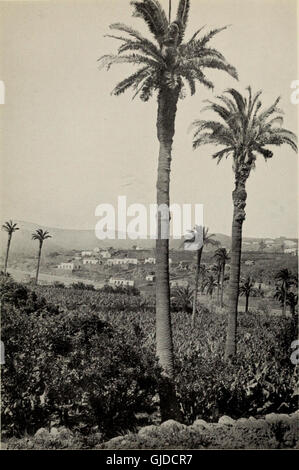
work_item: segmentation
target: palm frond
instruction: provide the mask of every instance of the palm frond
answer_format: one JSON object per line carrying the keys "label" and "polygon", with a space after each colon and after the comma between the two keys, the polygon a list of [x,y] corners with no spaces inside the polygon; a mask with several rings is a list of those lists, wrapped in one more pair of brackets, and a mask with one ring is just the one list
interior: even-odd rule
{"label": "palm frond", "polygon": [[187,24],[190,7],[190,0],[180,0],[179,2],[176,19],[180,26],[179,36],[179,40],[178,43],[180,44],[183,40]]}
{"label": "palm frond", "polygon": [[157,0],[147,0],[135,1],[135,0],[130,2],[134,9],[133,16],[142,18],[146,23],[151,33],[153,34],[159,45],[162,45],[164,39],[167,33],[168,27],[168,21],[165,13],[160,4]]}
{"label": "palm frond", "polygon": [[128,88],[132,87],[136,87],[144,78],[148,76],[150,69],[150,67],[146,66],[139,70],[135,73],[131,75],[117,84],[112,93],[113,94],[117,96],[125,92]]}

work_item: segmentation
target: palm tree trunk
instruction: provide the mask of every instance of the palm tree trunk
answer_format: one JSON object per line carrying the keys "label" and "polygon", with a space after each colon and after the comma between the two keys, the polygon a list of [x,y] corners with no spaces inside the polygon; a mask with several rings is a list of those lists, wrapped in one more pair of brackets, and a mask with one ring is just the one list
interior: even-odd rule
{"label": "palm tree trunk", "polygon": [[171,22],[171,8],[172,4],[171,6],[172,0],[169,0],[169,25]]}
{"label": "palm tree trunk", "polygon": [[202,246],[197,252],[197,259],[195,277],[195,284],[193,297],[192,314],[191,324],[193,328],[195,325],[195,320],[197,305],[198,286],[199,282],[199,275],[200,269],[201,259],[203,248]]}
{"label": "palm tree trunk", "polygon": [[156,243],[156,353],[163,371],[164,378],[163,383],[160,388],[160,404],[162,421],[170,419],[178,419],[180,415],[175,393],[174,380],[173,342],[172,337],[170,310],[169,262],[169,225],[170,221],[169,214],[160,209],[162,206],[169,208],[169,194],[172,145],[175,127],[175,120],[179,90],[171,90],[163,86],[159,91],[158,102],[157,129],[158,140],[160,144],[158,165],[157,190],[157,202],[158,208],[157,227],[158,231]]}
{"label": "palm tree trunk", "polygon": [[287,294],[287,290],[285,285],[284,288],[284,292],[283,307],[283,316],[286,316],[286,310]]}
{"label": "palm tree trunk", "polygon": [[217,281],[217,306],[221,305],[220,304],[220,271],[218,266]]}
{"label": "palm tree trunk", "polygon": [[248,313],[249,300],[249,296],[250,295],[246,294],[246,298],[245,309],[245,313]]}
{"label": "palm tree trunk", "polygon": [[225,359],[229,360],[236,355],[236,344],[237,322],[240,274],[241,254],[242,240],[242,226],[245,219],[245,210],[247,194],[246,195],[245,184],[247,178],[250,172],[245,169],[236,174],[235,183],[235,188],[232,195],[234,208],[233,214],[232,231],[231,264],[228,292],[229,299],[228,302],[228,316],[227,331],[225,351]]}
{"label": "palm tree trunk", "polygon": [[38,282],[38,278],[40,266],[41,252],[42,248],[42,244],[40,242],[38,256],[38,261],[36,274],[35,283],[37,286]]}
{"label": "palm tree trunk", "polygon": [[220,303],[220,307],[223,308],[223,303],[224,287],[224,282],[225,266],[225,261],[222,265],[221,274],[221,286]]}
{"label": "palm tree trunk", "polygon": [[8,234],[8,238],[7,245],[5,261],[4,272],[5,276],[7,272],[8,259],[10,246],[12,235],[13,234]]}

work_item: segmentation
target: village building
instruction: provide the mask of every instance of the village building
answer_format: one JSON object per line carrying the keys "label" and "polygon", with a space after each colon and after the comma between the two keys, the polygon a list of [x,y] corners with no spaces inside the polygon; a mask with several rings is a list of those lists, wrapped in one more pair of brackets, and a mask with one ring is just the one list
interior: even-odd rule
{"label": "village building", "polygon": [[155,275],[149,274],[151,275],[147,275],[145,279],[147,280],[145,281],[151,282],[155,281]]}
{"label": "village building", "polygon": [[99,260],[95,258],[84,258],[83,261],[83,265],[87,265],[87,264],[91,265],[95,265],[99,263]]}
{"label": "village building", "polygon": [[156,258],[154,257],[147,257],[149,258],[145,258],[144,263],[145,264],[156,264]]}
{"label": "village building", "polygon": [[92,256],[93,254],[93,252],[91,251],[82,251],[81,254],[82,257],[88,256]]}
{"label": "village building", "polygon": [[294,256],[296,256],[298,252],[297,248],[293,247],[294,248],[284,248],[284,253],[286,254],[290,254]]}
{"label": "village building", "polygon": [[245,263],[245,265],[250,266],[254,265],[255,263],[255,261],[251,260],[246,260]]}
{"label": "village building", "polygon": [[134,287],[134,280],[123,279],[115,278],[110,278],[109,280],[109,284],[115,286],[129,286]]}
{"label": "village building", "polygon": [[136,258],[114,258],[112,259],[108,259],[106,263],[108,266],[121,265],[127,265],[131,264],[136,265],[138,264],[138,259]]}
{"label": "village building", "polygon": [[59,270],[60,269],[72,271],[77,269],[81,269],[81,264],[76,261],[69,261],[71,262],[67,262],[61,263],[57,266]]}

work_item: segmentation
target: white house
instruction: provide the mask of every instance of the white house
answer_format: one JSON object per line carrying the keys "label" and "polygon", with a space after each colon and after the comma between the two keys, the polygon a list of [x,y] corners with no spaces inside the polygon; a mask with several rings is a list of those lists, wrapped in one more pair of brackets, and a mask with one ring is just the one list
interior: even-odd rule
{"label": "white house", "polygon": [[134,258],[115,258],[111,259],[108,259],[106,263],[107,263],[108,266],[119,265],[127,265],[132,264],[137,265],[138,263],[138,259]]}
{"label": "white house", "polygon": [[147,257],[149,258],[145,258],[144,263],[145,264],[156,264],[156,258],[152,257]]}
{"label": "white house", "polygon": [[62,264],[58,265],[58,269],[60,269],[72,271],[76,269],[80,269],[81,267],[80,263],[79,263],[76,261],[69,261],[71,262],[61,263]]}
{"label": "white house", "polygon": [[147,275],[145,279],[147,280],[145,281],[151,282],[155,281],[155,275]]}
{"label": "white house", "polygon": [[100,252],[100,248],[99,247],[95,247],[93,250],[94,253],[99,253]]}
{"label": "white house", "polygon": [[93,254],[93,252],[91,251],[82,251],[81,254],[82,257],[88,256],[92,256]]}
{"label": "white house", "polygon": [[245,265],[250,266],[254,265],[256,263],[252,260],[246,260],[245,263]]}
{"label": "white house", "polygon": [[133,280],[121,279],[110,278],[109,280],[109,284],[115,286],[134,286],[134,282]]}
{"label": "white house", "polygon": [[189,285],[187,280],[179,279],[175,280],[170,281],[170,286],[171,288],[176,287],[188,287],[188,285]]}
{"label": "white house", "polygon": [[290,254],[294,256],[296,256],[297,252],[297,248],[293,248],[295,247],[291,248],[285,248],[284,251],[285,254]]}
{"label": "white house", "polygon": [[99,263],[99,260],[95,258],[84,258],[83,261],[83,265],[89,264],[91,265],[95,265]]}
{"label": "white house", "polygon": [[273,239],[267,239],[263,242],[265,243],[267,247],[272,247],[274,244],[275,243]]}

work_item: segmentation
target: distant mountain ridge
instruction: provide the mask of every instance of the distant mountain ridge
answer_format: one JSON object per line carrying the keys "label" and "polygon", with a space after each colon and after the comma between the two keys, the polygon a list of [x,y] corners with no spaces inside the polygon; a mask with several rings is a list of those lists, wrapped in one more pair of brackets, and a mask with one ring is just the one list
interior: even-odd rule
{"label": "distant mountain ridge", "polygon": [[[14,220],[21,229],[13,234],[11,249],[12,253],[19,254],[23,254],[28,256],[36,254],[38,247],[38,243],[31,239],[32,234],[36,229],[40,228],[49,232],[52,238],[46,240],[43,246],[43,253],[48,254],[55,251],[60,252],[75,250],[89,250],[96,247],[105,248],[112,247],[120,249],[129,249],[136,245],[142,249],[152,249],[155,245],[155,240],[150,239],[134,240],[129,238],[125,239],[112,239],[100,240],[96,237],[94,229],[87,230],[65,229],[45,226],[30,222]],[[219,233],[215,233],[215,239],[219,241],[221,245],[229,249],[231,244],[231,236]],[[3,231],[0,232],[1,248],[1,254],[3,255],[6,249],[7,233]],[[170,239],[170,248],[179,249],[183,241],[176,239]],[[259,241],[265,238],[251,237],[244,237],[243,241]],[[297,241],[297,239],[289,238],[287,239]],[[285,237],[280,237],[282,241]]]}

